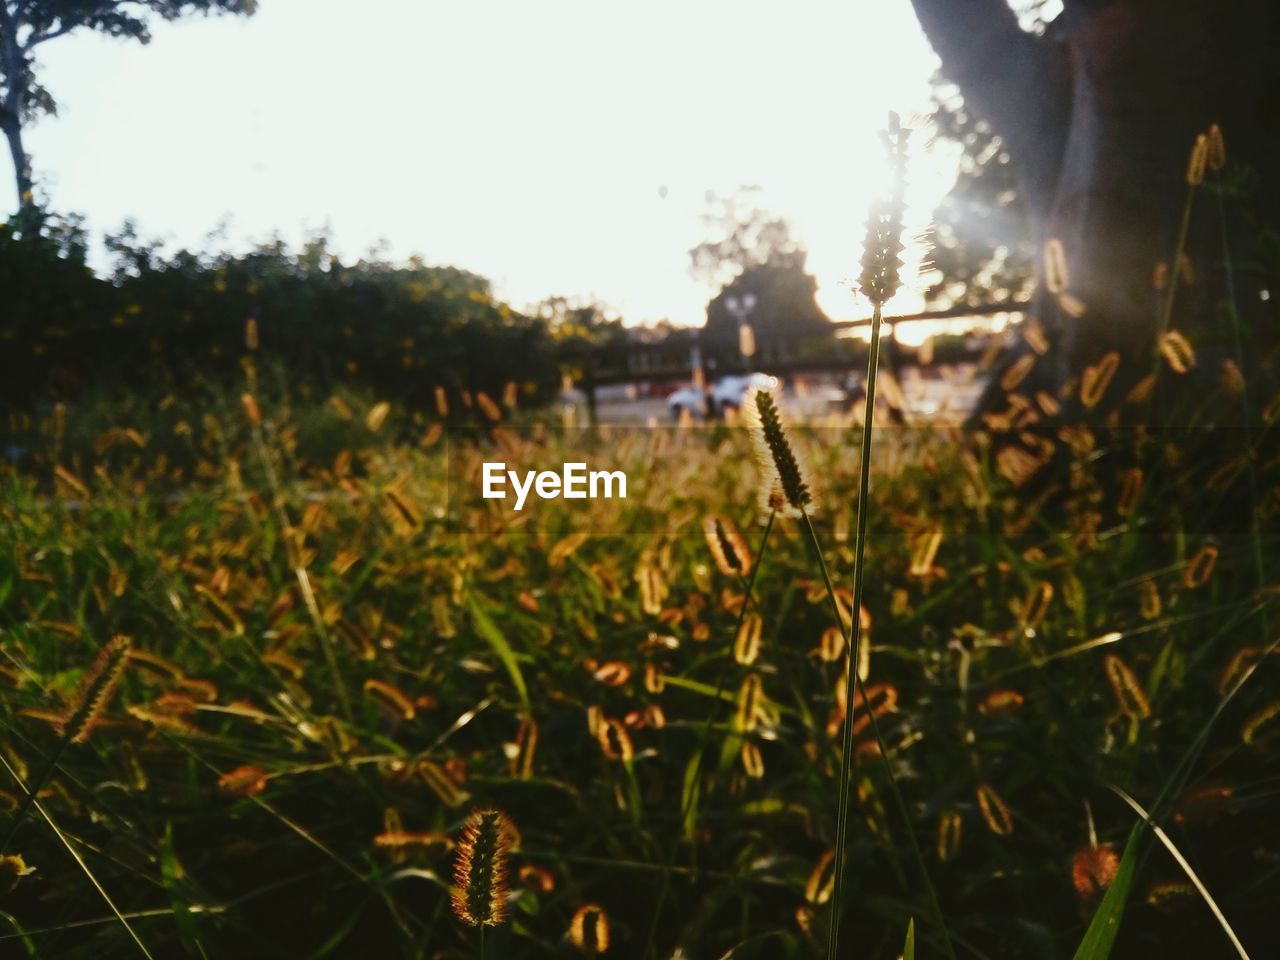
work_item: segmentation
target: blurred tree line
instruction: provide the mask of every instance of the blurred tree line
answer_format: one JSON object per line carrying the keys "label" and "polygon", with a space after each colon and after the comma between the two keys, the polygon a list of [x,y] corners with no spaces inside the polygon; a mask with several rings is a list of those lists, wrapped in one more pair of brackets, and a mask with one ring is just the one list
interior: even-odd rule
{"label": "blurred tree line", "polygon": [[[458,268],[429,266],[416,257],[401,265],[372,257],[345,264],[320,236],[295,251],[278,239],[243,254],[180,251],[170,254],[138,237],[130,225],[106,240],[114,264],[109,276],[98,277],[87,263],[87,236],[80,220],[28,206],[0,229],[0,405],[24,409],[45,399],[73,398],[96,385],[175,390],[240,376],[247,320],[254,317],[261,356],[279,361],[303,391],[328,389],[336,382],[368,385],[381,395],[417,407],[431,404],[436,386],[498,393],[513,380],[527,399],[545,398],[558,386],[557,328],[541,317],[524,315],[495,298],[488,280]],[[578,338],[594,336],[591,326],[580,323],[571,332]]]}

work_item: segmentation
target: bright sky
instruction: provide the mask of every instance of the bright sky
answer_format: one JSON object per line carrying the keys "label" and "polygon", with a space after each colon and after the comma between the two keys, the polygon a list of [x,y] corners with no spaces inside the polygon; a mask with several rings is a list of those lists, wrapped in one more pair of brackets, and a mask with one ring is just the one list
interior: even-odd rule
{"label": "bright sky", "polygon": [[[709,0],[625,4],[608,0],[262,0],[256,17],[158,23],[147,48],[83,31],[42,47],[40,75],[60,103],[59,117],[42,119],[27,135],[35,171],[57,210],[82,212],[97,236],[133,216],[142,235],[201,249],[208,233],[226,219],[230,230],[216,245],[241,249],[278,231],[293,244],[328,225],[339,253],[354,258],[385,239],[387,254],[466,268],[491,278],[499,295],[522,308],[552,294],[597,298],[633,322],[702,323],[709,290],[689,277],[687,250],[704,238],[705,193],[758,183],[763,204],[787,219],[808,248],[822,307],[836,320],[867,314],[852,294],[867,204],[882,169],[876,135],[892,108],[908,119],[928,106],[928,79],[935,62],[906,0],[792,0],[788,3]],[[915,135],[909,198],[914,230],[921,229],[954,177],[955,151],[922,152],[924,134]],[[913,310],[922,302],[914,289],[896,300],[894,309]]]}

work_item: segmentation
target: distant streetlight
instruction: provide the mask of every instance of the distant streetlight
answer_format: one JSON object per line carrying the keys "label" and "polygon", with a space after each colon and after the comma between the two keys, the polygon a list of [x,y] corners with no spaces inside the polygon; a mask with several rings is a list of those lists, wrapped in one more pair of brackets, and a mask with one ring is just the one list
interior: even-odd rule
{"label": "distant streetlight", "polygon": [[749,371],[751,366],[751,360],[755,352],[755,343],[754,332],[747,320],[757,304],[757,298],[753,293],[747,292],[740,296],[736,295],[731,295],[726,298],[725,305],[730,314],[736,319],[738,326],[739,349],[744,368]]}

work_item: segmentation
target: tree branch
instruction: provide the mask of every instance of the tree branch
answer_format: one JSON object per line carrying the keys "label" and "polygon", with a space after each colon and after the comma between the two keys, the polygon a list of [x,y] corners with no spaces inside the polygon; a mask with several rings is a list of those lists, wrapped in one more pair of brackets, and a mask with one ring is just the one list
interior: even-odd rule
{"label": "tree branch", "polygon": [[63,21],[57,29],[47,32],[33,31],[21,48],[24,51],[28,51],[45,42],[67,34],[84,24],[78,21]]}
{"label": "tree branch", "polygon": [[941,60],[943,74],[958,86],[967,105],[1002,138],[1017,166],[1024,196],[1036,214],[1045,211],[1051,200],[1061,161],[1070,114],[1070,93],[1061,48],[1051,40],[1037,38],[1023,31],[1005,0],[911,0],[923,31]]}
{"label": "tree branch", "polygon": [[26,87],[26,80],[23,60],[17,39],[17,24],[9,9],[7,0],[0,0],[0,70],[3,74],[8,90],[4,105],[5,111],[13,111],[13,121],[18,123],[22,97]]}

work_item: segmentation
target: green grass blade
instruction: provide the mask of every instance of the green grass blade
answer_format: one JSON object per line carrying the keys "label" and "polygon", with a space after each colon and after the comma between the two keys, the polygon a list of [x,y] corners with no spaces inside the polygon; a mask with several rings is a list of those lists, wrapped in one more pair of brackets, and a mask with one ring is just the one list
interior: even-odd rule
{"label": "green grass blade", "polygon": [[1242,960],[1250,960],[1249,956],[1220,908],[1190,864],[1172,841],[1168,835],[1142,806],[1130,795],[1118,787],[1108,784],[1109,788],[1115,793],[1141,817],[1143,822],[1149,827],[1179,865],[1207,905]]}
{"label": "green grass blade", "polygon": [[469,605],[477,631],[495,652],[508,672],[526,715],[532,715],[532,709],[526,685],[516,655],[503,634],[473,595],[469,599]]}
{"label": "green grass blade", "polygon": [[1126,843],[1115,877],[1106,892],[1072,960],[1107,960],[1110,956],[1126,906],[1134,875],[1138,848],[1144,825],[1140,824],[1133,828]]}
{"label": "green grass blade", "polygon": [[915,944],[914,919],[910,919],[909,923],[902,957],[902,960],[915,960]]}

